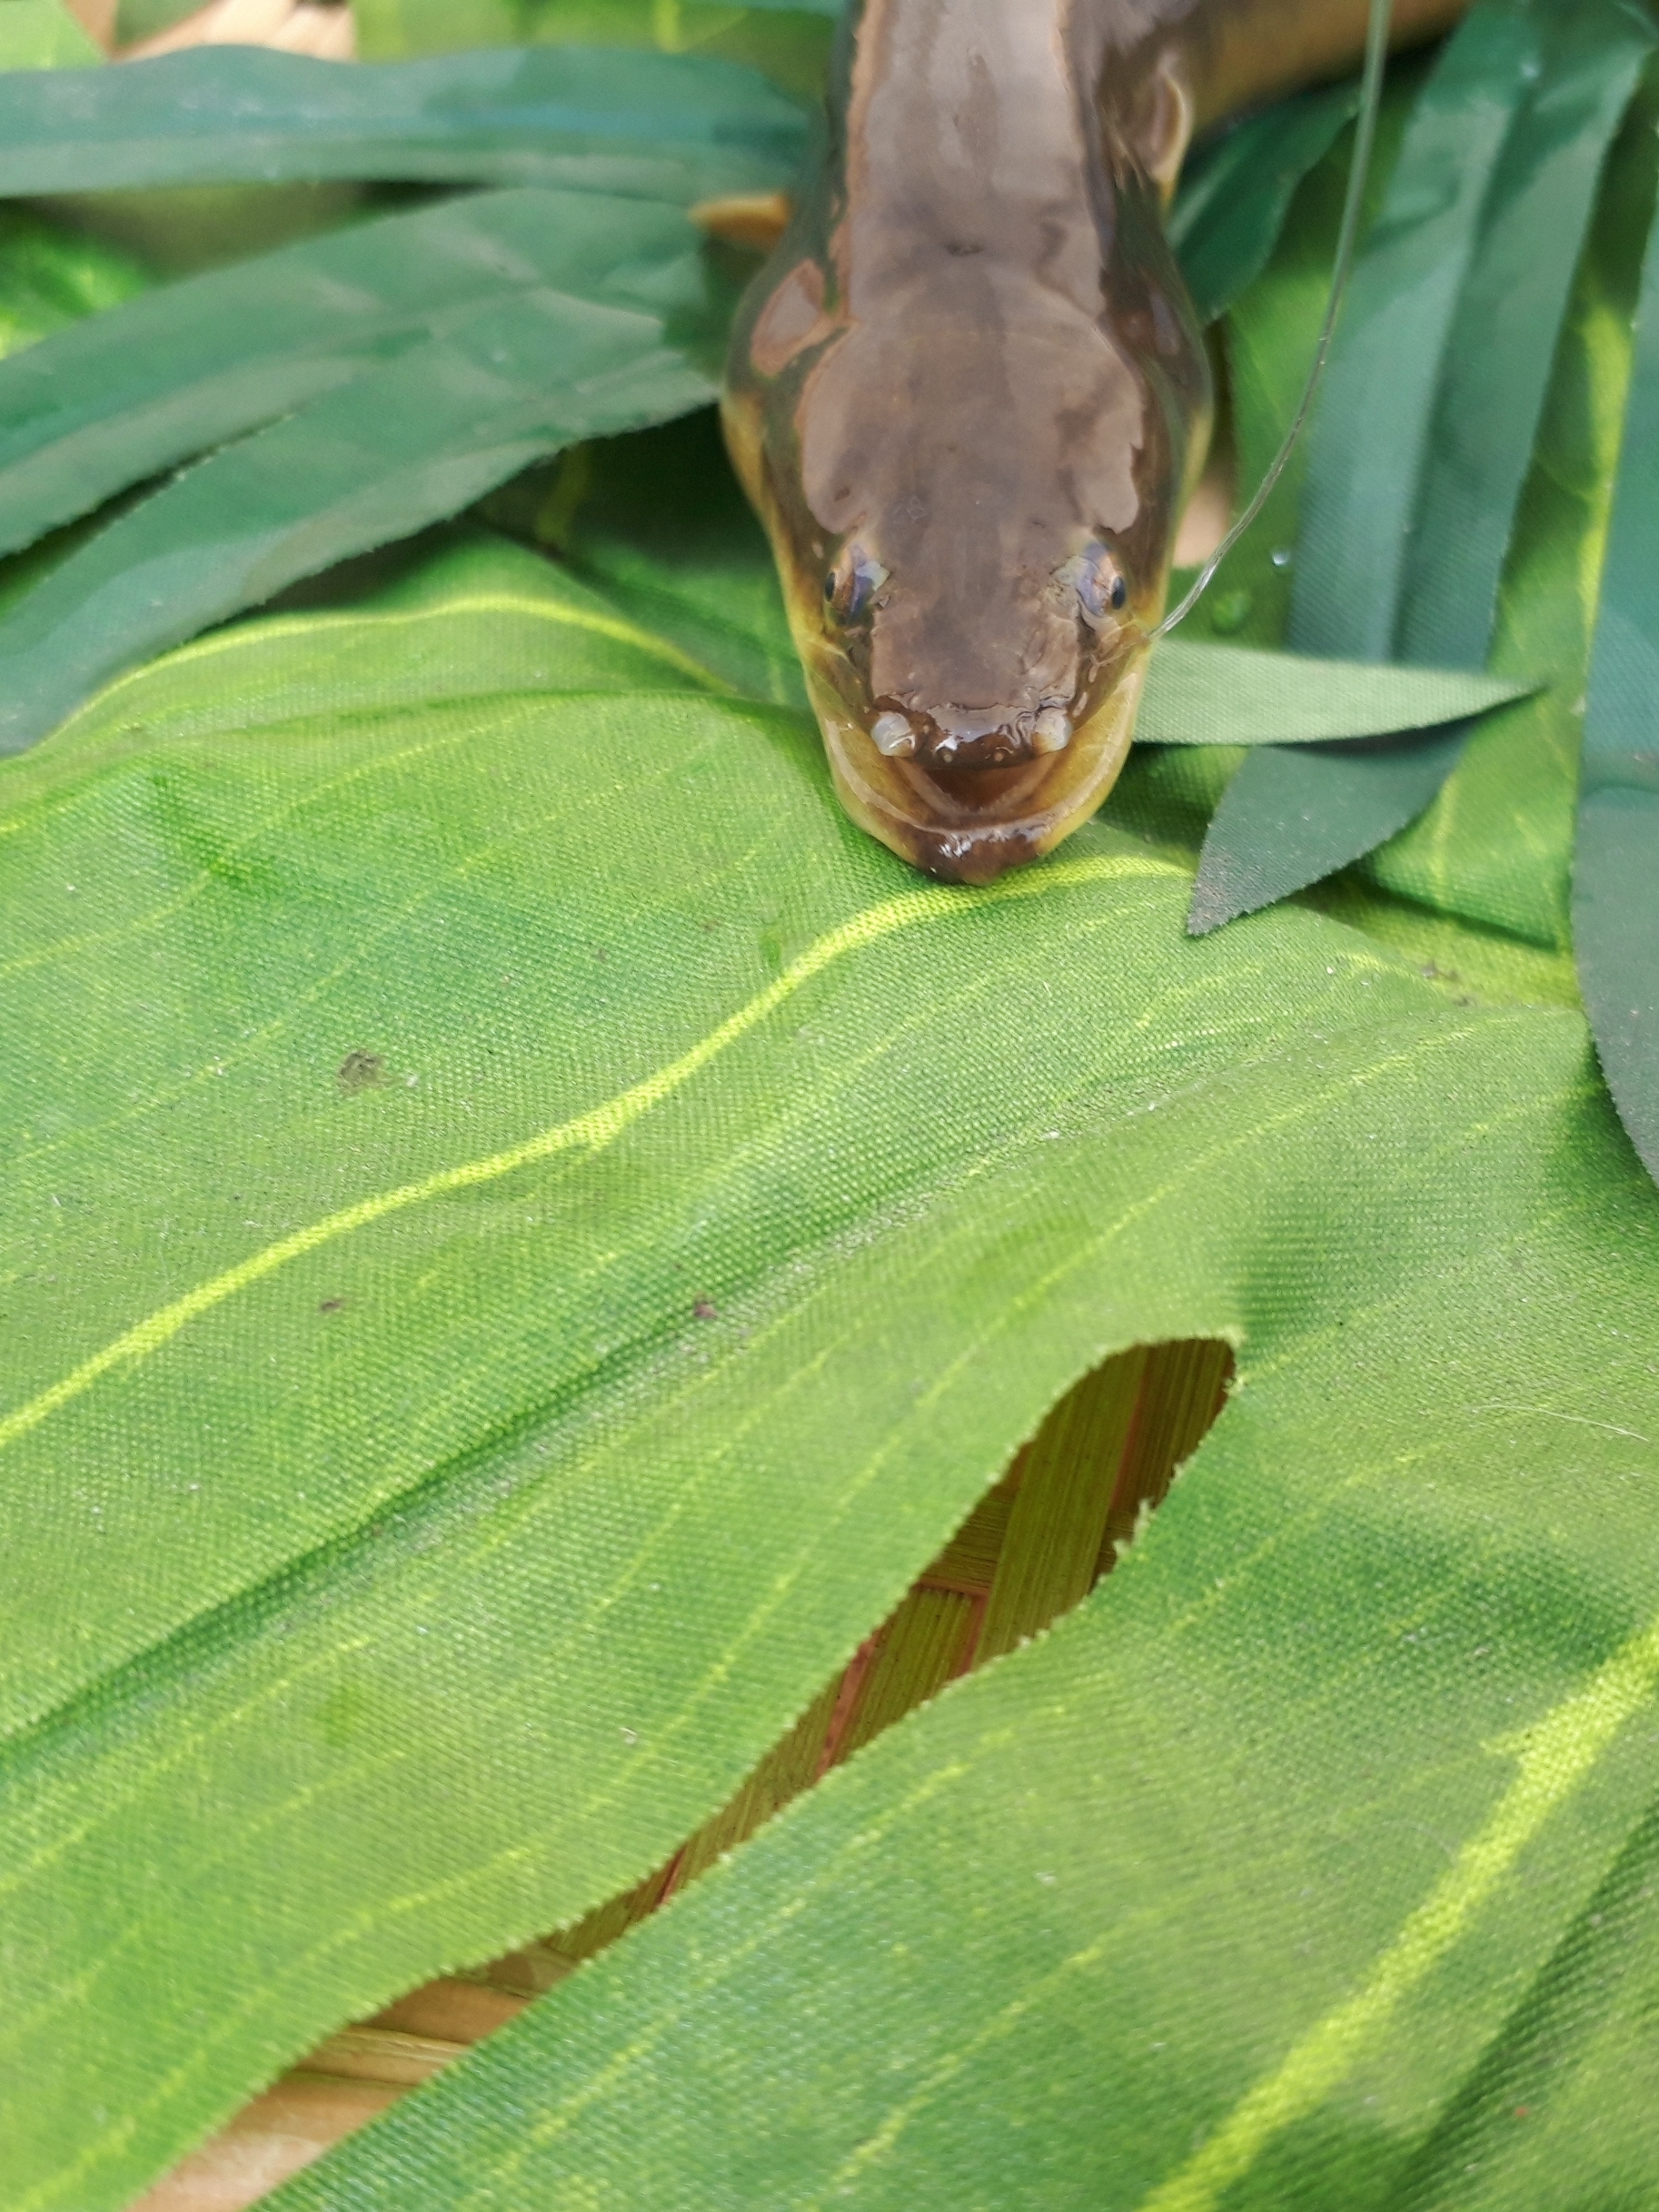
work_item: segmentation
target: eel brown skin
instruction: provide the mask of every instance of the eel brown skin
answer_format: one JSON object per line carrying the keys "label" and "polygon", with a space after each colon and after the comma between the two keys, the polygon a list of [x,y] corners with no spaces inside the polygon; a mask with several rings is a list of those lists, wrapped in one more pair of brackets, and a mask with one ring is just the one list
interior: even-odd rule
{"label": "eel brown skin", "polygon": [[[1163,611],[1176,526],[1207,444],[1211,392],[1200,334],[1161,220],[1192,131],[1355,64],[1365,45],[1366,0],[853,0],[840,35],[819,164],[737,316],[722,408],[732,460],[773,543],[794,633],[839,796],[852,818],[905,858],[937,876],[978,884],[1048,851],[1098,808],[1129,747],[1151,631]],[[1468,0],[1396,0],[1396,42],[1444,30]]]}

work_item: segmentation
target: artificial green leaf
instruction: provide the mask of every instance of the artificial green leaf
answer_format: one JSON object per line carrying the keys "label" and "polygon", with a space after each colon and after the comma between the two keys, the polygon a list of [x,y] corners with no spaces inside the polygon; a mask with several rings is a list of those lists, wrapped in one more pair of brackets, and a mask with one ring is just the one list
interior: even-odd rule
{"label": "artificial green leaf", "polygon": [[313,400],[295,413],[213,455],[114,521],[0,617],[0,750],[18,750],[51,729],[94,685],[160,648],[275,593],[297,578],[454,512],[541,456],[589,435],[661,419],[708,401],[715,388],[705,361],[719,357],[720,303],[710,305],[710,276],[682,213],[657,203],[571,194],[561,211],[551,193],[542,264],[518,263],[519,285],[443,320],[431,337]]}
{"label": "artificial green leaf", "polygon": [[[55,1938],[15,2089],[41,2204],[114,2205],[186,2131],[333,2018],[622,1880],[720,1788],[711,1768],[802,1706],[1068,1379],[1115,1344],[1197,1329],[1240,1340],[1243,1389],[1125,1568],[1061,1630],[909,1721],[513,2030],[293,2190],[290,2206],[785,2203],[1136,2204],[1177,2175],[1199,2205],[1239,2166],[1237,2203],[1384,2206],[1456,2190],[1507,2085],[1582,2157],[1588,2098],[1641,2062],[1640,1939],[1659,1566],[1651,1536],[1659,1206],[1609,1121],[1573,1016],[1455,1007],[1347,931],[1284,908],[1202,945],[1181,942],[1182,877],[1101,830],[999,894],[926,888],[839,825],[800,722],[636,693],[611,715],[590,662],[575,693],[376,717],[318,712],[344,640],[389,659],[474,651],[482,613],[429,584],[402,609],[327,617],[311,720],[226,727],[273,649],[303,684],[304,624],[248,625],[142,675],[5,777],[33,799],[5,847],[40,855],[15,908],[69,941],[26,990],[51,1017],[33,1079],[55,1150],[27,1171],[55,1244],[22,1354],[38,1389],[163,1298],[216,1285],[15,1439],[71,1523],[53,1565],[195,1622],[12,1753],[40,1865],[13,1909]],[[625,1130],[595,1124],[586,1151],[448,1183],[225,1282],[259,1243],[476,1159],[666,1065],[678,1076]],[[152,905],[94,942],[65,890],[111,838]],[[1652,2130],[1614,2126],[1591,2148],[1611,2202],[1652,2191]],[[1487,2202],[1528,2211],[1569,2191],[1500,2140]],[[233,1539],[306,1567],[209,1611]],[[677,1058],[760,992],[767,1003],[691,1073]],[[333,1055],[347,1037],[382,1066],[343,1089]],[[171,1231],[101,1243],[106,1204]],[[144,1631],[79,1602],[63,1610],[112,1643]],[[141,1468],[168,1542],[147,1543],[129,1486]],[[193,1925],[137,1923],[188,1880]],[[194,1442],[207,1424],[236,1443],[205,1482]],[[124,1939],[119,1991],[78,1968]],[[151,1028],[126,1018],[140,944]],[[396,937],[395,967],[360,937],[365,914]],[[71,991],[115,961],[120,991]]]}
{"label": "artificial green leaf", "polygon": [[[1482,664],[1501,570],[1568,292],[1606,154],[1653,42],[1651,28],[1614,1],[1559,15],[1519,0],[1476,7],[1453,39],[1414,110],[1380,219],[1356,266],[1351,299],[1310,439],[1293,591],[1290,642],[1306,651]],[[1394,835],[1431,801],[1461,750],[1437,739],[1335,760],[1255,757],[1241,769],[1212,828],[1195,899],[1194,927],[1210,927],[1346,864]]]}
{"label": "artificial green leaf", "polygon": [[[1636,1345],[1611,1340],[1604,1316],[1634,1317],[1648,1351],[1654,1218],[1605,1115],[1584,1119],[1582,1032],[1568,1017],[1536,1017],[1522,1039],[1459,1035],[1465,1142],[1455,1194],[1374,1090],[1366,1143],[1326,1175],[1388,1163],[1431,1219],[1367,1313],[1311,1305],[1243,1354],[1244,1388],[1122,1570],[1048,1641],[947,1693],[419,2099],[278,2196],[283,2212],[369,2212],[395,2205],[877,2206],[1332,2207],[1463,2203],[1484,2148],[1499,2161],[1482,2205],[1644,2204],[1659,2179],[1652,2128],[1619,2124],[1632,2069],[1648,2064],[1642,1993],[1654,1927],[1651,1722],[1659,1667],[1659,1583],[1647,1508],[1613,1505],[1653,1463],[1655,1386]],[[1322,1086],[1362,1076],[1339,1046],[1316,1063]],[[1357,1273],[1378,1224],[1366,1206],[1343,1252]],[[1028,1194],[1049,1264],[1058,1223],[1032,1184]],[[1526,1229],[1506,1208],[1522,1186],[1538,1210]],[[1568,1291],[1559,1239],[1584,1274]],[[1559,1510],[1565,1485],[1595,1512]],[[1640,1557],[1617,1559],[1615,1523]],[[1531,1357],[1505,1356],[1515,1326]]]}
{"label": "artificial green leaf", "polygon": [[[1494,667],[1515,674],[1550,669],[1551,688],[1479,729],[1426,813],[1359,865],[1363,873],[1405,901],[1515,936],[1555,956],[1565,951],[1580,704],[1595,607],[1609,487],[1618,449],[1641,248],[1654,201],[1654,141],[1651,101],[1638,100],[1615,150],[1567,320],[1502,590]],[[1323,304],[1340,180],[1334,160],[1304,188],[1272,268],[1227,319],[1227,337],[1242,481],[1263,469],[1292,411]],[[1187,632],[1219,634],[1236,620],[1241,635],[1265,644],[1281,638],[1295,561],[1297,462],[1188,624]],[[1181,842],[1201,833],[1221,794],[1209,762],[1159,772],[1177,779]],[[1131,787],[1146,770],[1132,759],[1127,777]]]}
{"label": "artificial green leaf", "polygon": [[[1235,465],[1238,502],[1252,495],[1276,461],[1303,395],[1329,299],[1333,257],[1348,184],[1354,146],[1346,132],[1294,193],[1268,265],[1232,305],[1218,330],[1227,403],[1221,426]],[[1307,449],[1306,438],[1297,440],[1258,517],[1226,557],[1210,588],[1184,624],[1187,632],[1258,645],[1282,645],[1287,629],[1299,503]],[[1392,61],[1385,82],[1365,200],[1366,222],[1374,222],[1429,62],[1419,53]],[[1173,590],[1183,590],[1195,571],[1175,578]]]}
{"label": "artificial green leaf", "polygon": [[532,536],[556,549],[574,570],[645,626],[719,671],[734,688],[775,703],[805,708],[806,694],[769,543],[730,469],[715,412],[707,410],[635,437],[597,441],[564,457],[541,489]]}
{"label": "artificial green leaf", "polygon": [[[0,206],[0,359],[31,346],[45,336],[88,315],[113,309],[143,289],[146,274],[132,257],[15,206]],[[0,382],[9,378],[9,372],[0,371]]]}
{"label": "artificial green leaf", "polygon": [[[1361,871],[1351,870],[1316,883],[1296,896],[1297,902],[1363,931],[1397,954],[1460,1006],[1475,1003],[1582,1007],[1571,952],[1524,941],[1509,932],[1392,892]],[[1133,750],[1100,818],[1109,825],[1127,829],[1190,870],[1195,871],[1209,822],[1229,779],[1247,755],[1243,747],[1137,748]]]}
{"label": "artificial green leaf", "polygon": [[805,144],[801,110],[753,70],[710,57],[577,48],[472,52],[402,64],[342,65],[257,48],[211,45],[114,70],[0,75],[0,196],[206,183],[366,178],[545,184],[687,203],[710,194],[775,188],[792,177]]}
{"label": "artificial green leaf", "polygon": [[1287,99],[1240,122],[1195,155],[1184,173],[1167,227],[1200,317],[1207,323],[1218,318],[1259,275],[1268,262],[1296,191],[1310,171],[1324,158],[1356,110],[1357,87],[1346,84]]}
{"label": "artificial green leaf", "polygon": [[1176,636],[1161,644],[1152,658],[1137,730],[1137,741],[1164,744],[1265,745],[1375,738],[1453,722],[1523,697],[1528,685],[1465,670],[1420,669],[1325,660],[1218,643],[1188,642]]}
{"label": "artificial green leaf", "polygon": [[[154,495],[62,564],[0,627],[13,694],[0,713],[0,750],[30,742],[104,677],[336,560],[449,514],[575,436],[669,417],[710,396],[730,294],[726,278],[691,266],[692,233],[663,211],[589,189],[583,196],[501,193],[291,246],[284,253],[170,288],[0,374],[0,491],[5,546],[15,547],[206,447],[273,425]],[[677,198],[788,176],[800,148],[800,113],[750,72],[691,56],[582,52],[481,55],[362,73],[247,51],[212,49],[122,74],[118,92],[77,78],[63,113],[17,89],[10,188],[227,172],[214,145],[263,175],[398,172],[412,132],[446,174],[496,166]],[[626,324],[571,305],[574,299],[647,311]],[[87,134],[114,148],[113,171],[87,156]],[[282,150],[266,161],[250,107]],[[31,133],[46,166],[26,176]]]}
{"label": "artificial green leaf", "polygon": [[[1485,662],[1516,512],[1537,435],[1558,338],[1612,144],[1655,45],[1652,22],[1619,1],[1588,5],[1578,0],[1572,8],[1544,11],[1537,89],[1510,135],[1482,220],[1482,237],[1448,336],[1448,357],[1456,369],[1444,382],[1428,430],[1420,505],[1412,523],[1394,650],[1405,660],[1475,667]],[[1310,541],[1304,579],[1314,571],[1316,545]]]}
{"label": "artificial green leaf", "polygon": [[1659,544],[1659,243],[1657,230],[1649,245],[1638,313],[1631,386],[1588,690],[1573,884],[1573,929],[1580,977],[1604,1070],[1627,1130],[1648,1165],[1659,1175],[1659,630],[1652,603]]}
{"label": "artificial green leaf", "polygon": [[1418,732],[1289,753],[1269,744],[1249,756],[1228,785],[1210,822],[1187,922],[1194,935],[1202,935],[1324,878],[1423,812],[1455,765],[1473,726],[1465,720],[1426,734]]}
{"label": "artificial green leaf", "polygon": [[810,97],[821,89],[835,18],[841,12],[839,0],[354,0],[359,53],[371,59],[394,58],[488,45],[515,45],[530,42],[651,47],[718,55],[752,65],[793,93]]}
{"label": "artificial green leaf", "polygon": [[60,0],[0,0],[0,72],[82,67],[104,60],[99,48]]}
{"label": "artificial green leaf", "polygon": [[1615,154],[1560,349],[1532,471],[1520,504],[1492,660],[1497,670],[1551,670],[1550,689],[1495,719],[1473,738],[1461,763],[1425,817],[1364,863],[1365,872],[1397,894],[1565,954],[1570,948],[1569,898],[1580,732],[1590,647],[1595,622],[1612,481],[1618,459],[1643,245],[1654,203],[1655,143],[1651,99],[1638,103]]}
{"label": "artificial green leaf", "polygon": [[[1186,873],[1103,828],[990,894],[922,885],[839,817],[808,718],[700,695],[676,655],[533,558],[472,543],[368,607],[289,614],[211,637],[128,680],[5,775],[11,1172],[4,1652],[13,1832],[5,2134],[17,2192],[82,2212],[116,2206],[313,2038],[432,1972],[570,1919],[638,1879],[712,1812],[897,1598],[1050,1402],[1108,1350],[1179,1334],[1242,1335],[1270,1431],[1276,1481],[1328,1479],[1333,1359],[1352,1358],[1420,1441],[1447,1334],[1391,1304],[1435,1275],[1440,1206],[1456,1208],[1462,1257],[1519,1236],[1551,1360],[1579,1359],[1561,1313],[1589,1312],[1577,1234],[1531,1232],[1557,1147],[1575,1136],[1574,1203],[1606,1206],[1617,1188],[1572,1017],[1469,1011],[1349,930],[1288,911],[1201,945],[1182,938]],[[1530,1358],[1531,1405],[1550,1401],[1507,1278],[1455,1339],[1496,1398]],[[1555,1467],[1555,1425],[1476,1423],[1519,1514],[1525,1466]],[[1612,1420],[1624,1385],[1591,1364],[1572,1372]],[[1247,1528],[1263,1509],[1248,1479],[1218,1486]],[[1449,1413],[1445,1451],[1465,1471],[1487,1464]],[[1412,1701],[1372,1718],[1410,1729]]]}
{"label": "artificial green leaf", "polygon": [[1327,879],[1301,895],[1302,903],[1360,930],[1414,963],[1429,980],[1438,983],[1460,1002],[1583,1008],[1571,954],[1529,945],[1505,932],[1434,912],[1411,900],[1396,898],[1355,874]]}
{"label": "artificial green leaf", "polygon": [[1471,13],[1417,103],[1379,222],[1359,259],[1309,446],[1289,640],[1301,650],[1478,667],[1484,664],[1515,506],[1524,482],[1573,275],[1579,260],[1604,157],[1654,43],[1651,26],[1618,0],[1588,0],[1564,11],[1529,0],[1488,0]]}
{"label": "artificial green leaf", "polygon": [[312,240],[170,286],[75,327],[0,371],[0,551],[9,551],[178,461],[293,412],[312,399],[540,286],[597,299],[626,299],[644,263],[685,254],[695,237],[680,222],[634,203],[536,188],[476,193]]}

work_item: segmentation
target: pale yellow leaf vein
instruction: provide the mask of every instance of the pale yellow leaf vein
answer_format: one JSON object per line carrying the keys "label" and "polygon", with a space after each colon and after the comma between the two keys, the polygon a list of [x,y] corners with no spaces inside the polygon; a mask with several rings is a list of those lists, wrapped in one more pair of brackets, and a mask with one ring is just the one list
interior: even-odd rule
{"label": "pale yellow leaf vein", "polygon": [[412,1206],[489,1184],[568,1150],[601,1151],[757,1027],[808,982],[849,953],[868,947],[902,927],[1022,897],[1050,895],[1062,886],[1140,876],[1172,876],[1170,864],[1130,856],[1102,856],[1058,865],[1033,876],[1014,878],[977,892],[935,885],[901,894],[867,909],[821,937],[777,978],[680,1056],[601,1104],[510,1146],[365,1197],[264,1246],[143,1319],[0,1421],[1,1451],[83,1395],[111,1371],[146,1360],[197,1319],[294,1261]]}
{"label": "pale yellow leaf vein", "polygon": [[1626,1427],[1548,1407],[1498,1402],[1490,1402],[1468,1407],[1469,1413],[1495,1413],[1550,1419],[1593,1429],[1647,1444],[1652,1441],[1647,1435]]}
{"label": "pale yellow leaf vein", "polygon": [[1628,1641],[1580,1691],[1562,1701],[1526,1733],[1515,1775],[1484,1826],[1461,1847],[1446,1871],[1377,1961],[1363,1988],[1311,2028],[1274,2072],[1251,2088],[1199,2150],[1143,2200],[1139,2212],[1208,2212],[1277,2136],[1316,2111],[1384,2034],[1399,2007],[1438,1966],[1548,1819],[1584,1781],[1620,1730],[1652,1697],[1659,1680],[1659,1620]]}
{"label": "pale yellow leaf vein", "polygon": [[[829,2179],[830,2195],[846,2195],[859,2174],[889,2152],[910,2122],[965,2066],[991,2045],[1012,2034],[1021,2019],[1052,1992],[1062,1979],[1098,1962],[1121,1938],[1116,1926],[1086,1947],[1062,1959],[1053,1969],[1005,2006],[964,2042],[944,2055],[931,2068],[923,2082],[909,2098],[893,2108],[881,2126],[857,2148]],[[820,2197],[809,2199],[803,2212],[816,2212],[825,2200]]]}
{"label": "pale yellow leaf vein", "polygon": [[736,695],[734,687],[669,641],[619,617],[589,609],[505,592],[469,593],[422,608],[279,618],[224,630],[179,648],[161,660],[121,675],[91,699],[75,719],[75,723],[101,709],[124,689],[196,661],[296,635],[310,638],[351,630],[388,630],[454,618],[469,620],[482,613],[518,615],[589,632],[627,645],[689,676],[700,685],[720,694]]}
{"label": "pale yellow leaf vein", "polygon": [[[900,1800],[834,1848],[816,1874],[802,1881],[729,1953],[716,1957],[710,1970],[698,1977],[581,2086],[574,2089],[522,2134],[512,2150],[480,2177],[479,2187],[459,2202],[457,2212],[492,2194],[528,2166],[531,2158],[572,2128],[584,2110],[600,2102],[637,2065],[646,2060],[704,1996],[720,1988],[751,1958],[760,1954],[805,1909],[815,1892],[828,1886],[852,1855],[877,1848],[891,1831],[924,1810],[935,1797],[971,1775],[969,1765],[958,1761],[935,1769]],[[798,1799],[777,1817],[780,1820],[799,1819],[810,1800]],[[837,1785],[832,1774],[811,1793],[815,1799]],[[988,1742],[1007,1744],[1008,1731],[1001,1731]]]}

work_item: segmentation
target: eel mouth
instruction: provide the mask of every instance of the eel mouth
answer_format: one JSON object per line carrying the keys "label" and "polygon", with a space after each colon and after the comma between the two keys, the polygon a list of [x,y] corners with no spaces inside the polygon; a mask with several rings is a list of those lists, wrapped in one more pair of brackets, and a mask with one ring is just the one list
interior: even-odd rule
{"label": "eel mouth", "polygon": [[1118,778],[1131,743],[1148,649],[1141,645],[1117,666],[1110,689],[1088,719],[1078,723],[1062,751],[979,765],[946,765],[937,757],[888,758],[832,686],[809,677],[838,795],[853,820],[911,865],[947,880],[979,886],[1048,852],[1098,808]]}

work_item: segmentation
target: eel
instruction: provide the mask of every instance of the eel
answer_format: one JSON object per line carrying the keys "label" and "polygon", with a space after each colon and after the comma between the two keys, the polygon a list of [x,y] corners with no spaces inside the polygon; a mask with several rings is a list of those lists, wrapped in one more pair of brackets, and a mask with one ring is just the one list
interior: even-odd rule
{"label": "eel", "polygon": [[[1205,458],[1213,402],[1205,345],[1162,223],[1190,137],[1236,113],[1354,64],[1366,44],[1367,0],[851,0],[840,29],[813,173],[779,213],[782,234],[739,306],[721,400],[728,450],[772,544],[798,651],[840,799],[854,820],[921,870],[976,885],[1048,851],[1098,808],[1129,747],[1152,633],[1163,613],[1177,523]],[[1469,0],[1395,0],[1396,43],[1444,30]]]}

